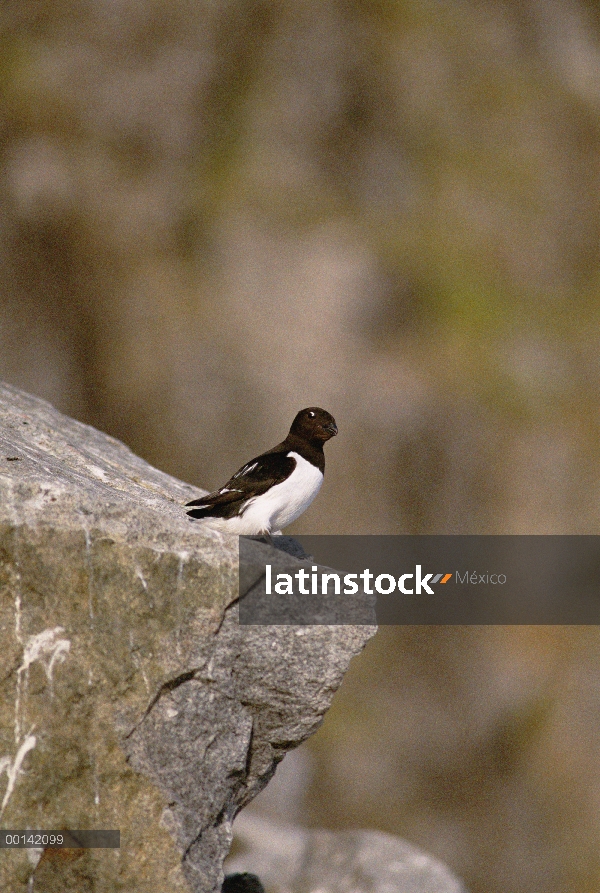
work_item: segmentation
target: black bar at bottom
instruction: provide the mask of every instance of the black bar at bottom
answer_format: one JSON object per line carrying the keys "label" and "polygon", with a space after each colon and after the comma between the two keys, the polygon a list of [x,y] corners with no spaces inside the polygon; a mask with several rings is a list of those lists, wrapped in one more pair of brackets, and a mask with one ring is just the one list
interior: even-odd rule
{"label": "black bar at bottom", "polygon": [[0,848],[120,848],[120,830],[0,830]]}

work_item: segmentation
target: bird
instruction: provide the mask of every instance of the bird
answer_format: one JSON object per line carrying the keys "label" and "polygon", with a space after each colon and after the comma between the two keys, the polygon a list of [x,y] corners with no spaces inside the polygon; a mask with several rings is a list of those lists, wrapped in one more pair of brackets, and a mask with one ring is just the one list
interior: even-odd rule
{"label": "bird", "polygon": [[221,893],[265,893],[264,887],[258,877],[254,874],[246,872],[226,875],[221,889]]}
{"label": "bird", "polygon": [[207,519],[215,521],[221,530],[235,534],[268,537],[278,533],[306,510],[318,493],[323,481],[325,463],[323,444],[339,432],[333,415],[318,407],[308,407],[297,413],[285,440],[245,464],[218,490],[187,503],[186,507],[192,507],[187,514],[193,519]]}

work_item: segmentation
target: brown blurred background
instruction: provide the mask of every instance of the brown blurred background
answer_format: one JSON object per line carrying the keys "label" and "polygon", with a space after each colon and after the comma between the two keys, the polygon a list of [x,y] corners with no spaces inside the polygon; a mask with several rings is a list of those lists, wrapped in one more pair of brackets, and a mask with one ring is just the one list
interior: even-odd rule
{"label": "brown blurred background", "polygon": [[[321,496],[290,533],[599,533],[600,512],[600,9],[593,1],[541,0],[1,0],[0,22],[0,377],[52,401],[59,409],[119,437],[154,465],[204,487],[216,487],[241,463],[281,438],[299,407],[318,403],[336,415],[341,435],[327,447],[328,475]],[[600,637],[594,629],[384,629],[353,666],[321,731],[308,745],[312,754],[301,818],[324,827],[373,827],[402,834],[448,861],[476,893],[589,893],[600,890]]]}

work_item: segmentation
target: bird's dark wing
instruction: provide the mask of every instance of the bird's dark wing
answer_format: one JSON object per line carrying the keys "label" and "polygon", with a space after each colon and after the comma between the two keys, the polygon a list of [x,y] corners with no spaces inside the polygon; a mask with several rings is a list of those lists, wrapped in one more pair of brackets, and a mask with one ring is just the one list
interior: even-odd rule
{"label": "bird's dark wing", "polygon": [[187,506],[199,506],[197,517],[209,516],[214,508],[219,514],[228,507],[233,507],[233,503],[242,503],[253,497],[261,495],[273,486],[286,480],[296,467],[296,461],[282,452],[269,452],[251,460],[238,470],[222,488],[207,495],[187,503]]}

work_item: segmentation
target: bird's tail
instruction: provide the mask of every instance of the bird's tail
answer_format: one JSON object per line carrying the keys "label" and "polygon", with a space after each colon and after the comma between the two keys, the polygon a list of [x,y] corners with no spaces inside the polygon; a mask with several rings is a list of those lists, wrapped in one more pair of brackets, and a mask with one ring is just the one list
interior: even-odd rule
{"label": "bird's tail", "polygon": [[210,516],[212,506],[208,506],[204,505],[199,507],[188,510],[187,514],[191,518],[204,518]]}

